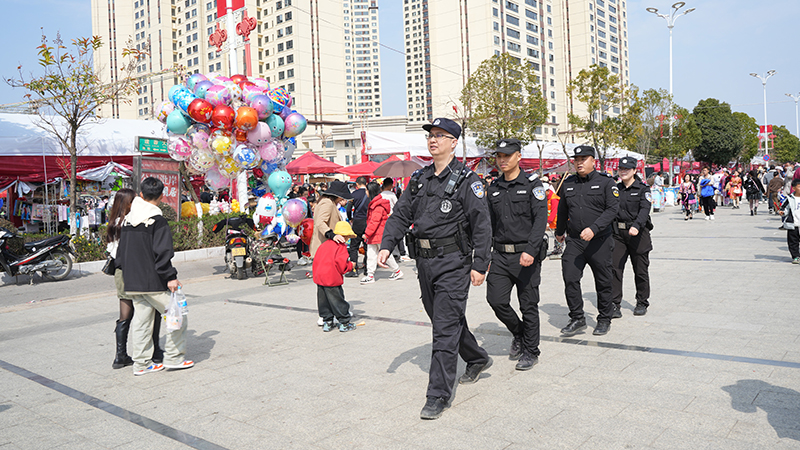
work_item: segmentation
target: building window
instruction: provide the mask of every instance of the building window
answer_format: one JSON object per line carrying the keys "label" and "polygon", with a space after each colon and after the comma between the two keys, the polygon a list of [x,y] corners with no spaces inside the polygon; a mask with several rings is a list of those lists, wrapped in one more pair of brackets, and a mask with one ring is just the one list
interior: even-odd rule
{"label": "building window", "polygon": [[525,11],[526,17],[527,17],[534,20],[538,20],[538,16],[536,12],[526,9]]}
{"label": "building window", "polygon": [[506,15],[506,21],[510,24],[517,26],[519,25],[519,19],[518,19],[515,17],[510,15]]}
{"label": "building window", "polygon": [[521,34],[517,31],[510,28],[507,28],[506,32],[507,36],[514,38],[519,39],[520,35]]}

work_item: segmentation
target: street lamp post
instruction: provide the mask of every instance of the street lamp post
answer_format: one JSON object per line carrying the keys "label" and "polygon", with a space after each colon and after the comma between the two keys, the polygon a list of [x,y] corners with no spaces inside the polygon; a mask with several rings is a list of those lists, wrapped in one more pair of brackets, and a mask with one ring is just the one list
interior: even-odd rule
{"label": "street lamp post", "polygon": [[776,74],[776,70],[770,70],[763,76],[759,75],[755,73],[750,73],[750,75],[757,78],[761,81],[763,86],[764,106],[764,131],[763,135],[764,143],[765,155],[768,155],[768,134],[767,107],[766,84],[768,79],[772,76]]}
{"label": "street lamp post", "polygon": [[[674,115],[674,111],[672,111],[673,87],[673,30],[675,22],[678,17],[685,15],[695,10],[695,8],[689,8],[678,15],[678,12],[686,3],[681,1],[673,4],[671,11],[668,15],[658,13],[658,9],[653,7],[646,8],[647,11],[666,20],[669,31],[669,83],[670,105],[669,136],[670,142],[672,138]],[[671,182],[673,175],[673,171],[672,162],[670,161],[669,173]]]}
{"label": "street lamp post", "polygon": [[800,93],[796,96],[791,94],[785,94],[785,95],[793,99],[795,103],[796,115],[796,136],[800,137],[800,119],[798,119],[798,102],[800,99]]}

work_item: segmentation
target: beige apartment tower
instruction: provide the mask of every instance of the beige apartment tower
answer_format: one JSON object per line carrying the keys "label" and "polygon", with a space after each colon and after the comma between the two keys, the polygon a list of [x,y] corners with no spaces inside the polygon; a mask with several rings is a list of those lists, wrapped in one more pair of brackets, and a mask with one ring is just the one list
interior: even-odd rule
{"label": "beige apartment tower", "polygon": [[[141,88],[130,104],[115,104],[102,110],[102,116],[116,118],[152,118],[171,87],[178,81],[172,68],[180,66],[189,73],[217,72],[230,77],[229,53],[235,51],[238,72],[266,78],[272,87],[285,87],[295,98],[294,108],[311,120],[345,122],[365,117],[381,117],[380,60],[377,0],[237,0],[244,5],[247,16],[256,20],[256,26],[249,35],[249,53],[240,41],[232,51],[231,42],[243,39],[234,30],[227,30],[226,17],[220,17],[216,0],[92,0],[93,34],[103,37],[104,46],[96,53],[95,64],[103,80],[115,80],[124,61],[122,51],[129,39],[136,48],[148,50],[149,55],[139,62],[135,75],[140,78]],[[218,28],[227,31],[227,40],[221,51],[208,41]],[[322,133],[309,126],[308,137]],[[243,20],[241,9],[234,17],[237,24]]]}
{"label": "beige apartment tower", "polygon": [[582,70],[594,64],[608,67],[626,86],[629,82],[626,0],[402,0],[404,4],[404,40],[406,56],[406,89],[409,121],[427,121],[440,116],[454,116],[453,106],[461,107],[458,98],[469,76],[483,61],[494,55],[506,52],[531,65],[540,75],[543,92],[548,102],[549,120],[541,129],[540,139],[556,141],[558,132],[568,131],[567,113],[584,114],[585,110],[579,102],[570,100],[566,93],[567,83]]}

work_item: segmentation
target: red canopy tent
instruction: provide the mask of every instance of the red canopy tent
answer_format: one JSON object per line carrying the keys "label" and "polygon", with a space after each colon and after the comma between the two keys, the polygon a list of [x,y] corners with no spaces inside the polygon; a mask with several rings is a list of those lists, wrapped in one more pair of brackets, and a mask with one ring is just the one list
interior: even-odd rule
{"label": "red canopy tent", "polygon": [[369,161],[342,168],[337,172],[351,176],[351,180],[359,176],[374,177],[373,173],[377,168],[386,163],[394,161],[398,161],[402,160],[395,155],[393,155],[382,162]]}
{"label": "red canopy tent", "polygon": [[344,167],[340,165],[325,159],[317,155],[310,151],[309,151],[287,165],[285,170],[292,175],[304,174],[313,174],[336,173]]}

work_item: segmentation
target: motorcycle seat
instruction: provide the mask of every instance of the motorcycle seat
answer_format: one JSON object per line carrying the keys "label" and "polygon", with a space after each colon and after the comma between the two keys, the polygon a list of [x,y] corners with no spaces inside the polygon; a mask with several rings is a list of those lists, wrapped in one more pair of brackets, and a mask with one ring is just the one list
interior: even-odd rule
{"label": "motorcycle seat", "polygon": [[37,241],[25,243],[24,247],[27,251],[37,247],[42,247],[51,245],[56,244],[69,239],[69,237],[65,235],[61,235],[52,237]]}

